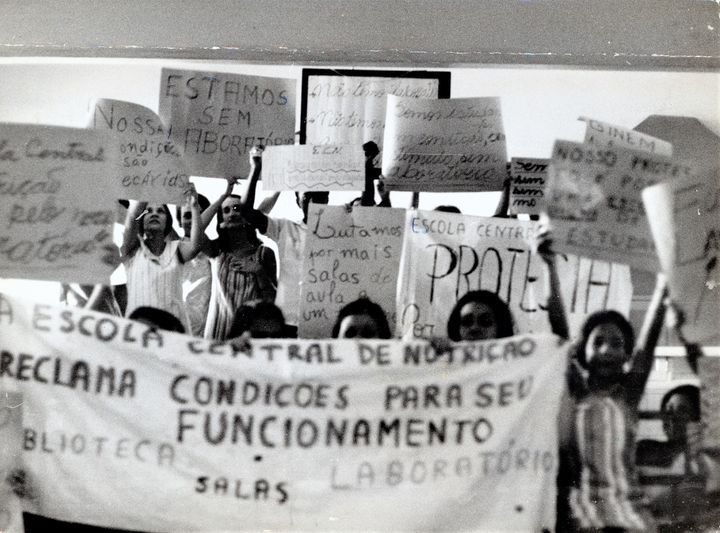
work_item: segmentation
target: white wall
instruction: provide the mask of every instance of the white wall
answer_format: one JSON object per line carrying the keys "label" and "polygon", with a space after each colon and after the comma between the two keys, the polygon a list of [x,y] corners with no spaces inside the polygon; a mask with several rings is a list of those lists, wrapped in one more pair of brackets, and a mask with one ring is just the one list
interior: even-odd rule
{"label": "white wall", "polygon": [[[549,157],[554,139],[581,140],[584,125],[576,119],[582,115],[633,128],[649,114],[689,115],[699,119],[714,132],[720,134],[720,73],[652,71],[625,71],[526,67],[504,68],[485,67],[481,68],[452,69],[451,97],[501,96],[509,156]],[[0,58],[0,121],[40,123],[79,127],[85,127],[90,102],[96,98],[110,98],[130,101],[157,110],[161,70],[162,66],[223,71],[298,79],[298,116],[299,112],[299,83],[302,67],[297,65],[267,65],[150,59],[57,59]],[[441,203],[453,203],[469,214],[492,214],[497,200],[497,194],[421,194],[421,208],[431,208]],[[284,194],[275,210],[278,215],[296,219],[299,214],[290,195]],[[218,179],[197,180],[199,190],[211,198],[219,194],[223,186]],[[393,193],[393,202],[399,206],[408,206],[408,193]],[[333,194],[333,202],[350,200],[352,194]]]}

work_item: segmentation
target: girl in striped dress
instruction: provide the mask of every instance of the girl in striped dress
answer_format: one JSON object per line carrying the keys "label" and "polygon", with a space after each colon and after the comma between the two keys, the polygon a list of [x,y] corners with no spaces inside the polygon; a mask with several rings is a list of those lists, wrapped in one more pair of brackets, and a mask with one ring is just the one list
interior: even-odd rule
{"label": "girl in striped dress", "polygon": [[128,210],[121,249],[121,253],[127,274],[127,286],[128,296],[125,316],[129,316],[137,307],[151,307],[164,310],[176,316],[183,324],[188,332],[190,327],[182,296],[182,268],[184,263],[196,256],[200,248],[201,236],[199,207],[197,203],[196,194],[192,189],[190,203],[193,218],[190,239],[186,241],[171,240],[172,217],[167,205],[132,201]]}

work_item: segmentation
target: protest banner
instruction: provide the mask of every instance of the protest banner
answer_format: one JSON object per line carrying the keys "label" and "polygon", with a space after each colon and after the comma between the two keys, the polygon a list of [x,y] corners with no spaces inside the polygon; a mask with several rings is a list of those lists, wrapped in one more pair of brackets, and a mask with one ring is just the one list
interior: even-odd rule
{"label": "protest banner", "polygon": [[386,110],[386,96],[391,95],[413,98],[449,98],[450,72],[404,72],[303,69],[303,79],[301,122],[301,142],[311,144],[348,144],[360,147],[370,140],[382,147]]}
{"label": "protest banner", "polygon": [[585,144],[596,144],[601,146],[621,148],[644,151],[672,158],[673,152],[672,144],[664,140],[633,130],[584,117],[579,118],[586,123],[586,131],[584,141]]}
{"label": "protest banner", "polygon": [[338,313],[344,305],[365,296],[382,307],[390,324],[390,330],[394,332],[397,278],[403,243],[405,211],[400,209],[369,207],[353,207],[349,213],[344,206],[333,206],[310,204],[308,216],[308,232],[305,245],[300,304],[299,335],[304,338],[330,337]]}
{"label": "protest banner", "polygon": [[499,98],[468,98],[439,100],[404,98],[388,96],[382,160],[382,174],[388,189],[418,191],[499,191],[506,176],[506,145]]}
{"label": "protest banner", "polygon": [[361,145],[297,145],[270,147],[263,153],[263,187],[267,190],[323,191],[344,190],[356,191],[363,190],[365,186],[365,156]]}
{"label": "protest banner", "polygon": [[23,432],[22,423],[23,403],[21,393],[0,389],[0,530],[4,533],[22,533],[24,529],[23,525],[22,508],[18,493],[27,498],[32,498],[32,494],[25,490],[23,483],[25,479],[25,473],[22,463],[22,440]]}
{"label": "protest banner", "polygon": [[[446,324],[454,304],[468,291],[482,289],[495,293],[509,305],[515,321],[515,331],[539,333],[550,330],[546,308],[547,291],[542,260],[532,251],[530,243],[538,227],[536,222],[508,219],[477,217],[433,211],[408,211],[398,293],[398,323],[400,335],[417,337],[446,336]],[[558,255],[557,268],[571,332],[577,332],[588,314],[601,309],[615,309],[628,317],[632,293],[629,267],[567,255]]]}
{"label": "protest banner", "polygon": [[112,184],[114,164],[118,159],[118,146],[108,132],[46,126],[14,124],[0,124],[0,261],[0,277],[86,283],[106,283],[114,267],[117,250],[111,237],[117,202]]}
{"label": "protest banner", "polygon": [[703,344],[720,345],[720,268],[717,263],[720,252],[720,184],[715,176],[705,176],[658,184],[643,190],[642,197],[662,269],[666,273],[671,298],[683,311],[684,319],[683,332],[689,341]]}
{"label": "protest banner", "polygon": [[540,214],[544,208],[544,200],[545,185],[547,177],[548,159],[521,158],[512,158],[510,171],[511,177],[511,184],[509,200],[509,214]]}
{"label": "protest banner", "polygon": [[117,162],[116,174],[117,198],[130,199],[152,202],[181,204],[184,199],[184,192],[190,187],[189,176],[182,160],[180,151],[171,138],[169,129],[152,110],[133,103],[115,100],[99,99],[93,105],[90,127],[99,130],[111,131],[119,142],[120,158]]}
{"label": "protest banner", "polygon": [[659,155],[640,151],[601,147],[558,140],[554,146],[546,190],[546,207],[552,223],[555,246],[558,250],[593,258],[620,262],[647,271],[658,271],[659,265],[652,237],[641,198],[642,189],[659,182],[695,176],[697,172],[689,166]]}
{"label": "protest banner", "polygon": [[459,344],[439,356],[427,342],[328,340],[253,340],[249,352],[226,344],[152,329],[144,324],[76,308],[62,308],[3,299],[0,326],[1,384],[22,390],[24,406],[23,457],[42,515],[57,519],[141,531],[235,530],[330,530],[335,531],[380,530],[405,531],[432,530],[536,531],[553,526],[558,442],[556,423],[565,364],[555,336],[520,336],[488,342]]}
{"label": "protest banner", "polygon": [[256,145],[270,146],[294,144],[296,80],[214,72],[203,72],[169,69],[163,68],[162,73],[159,110],[163,123],[170,126],[172,139],[182,152],[185,163],[192,175],[216,177],[238,176],[245,177],[249,171],[248,152]]}

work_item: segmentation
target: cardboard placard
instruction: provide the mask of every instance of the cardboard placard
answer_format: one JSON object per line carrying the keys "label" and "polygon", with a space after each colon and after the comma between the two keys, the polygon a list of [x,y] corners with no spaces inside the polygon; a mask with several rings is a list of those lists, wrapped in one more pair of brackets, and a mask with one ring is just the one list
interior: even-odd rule
{"label": "cardboard placard", "polygon": [[365,155],[361,146],[339,145],[298,145],[270,147],[263,153],[263,187],[267,190],[324,191],[363,190],[365,185]]}
{"label": "cardboard placard", "polygon": [[715,175],[702,178],[683,179],[674,182],[658,184],[644,190],[642,196],[662,269],[667,275],[671,298],[683,310],[684,318],[683,333],[689,341],[703,344],[720,345],[720,266],[718,262],[720,254],[720,183]]}
{"label": "cardboard placard", "polygon": [[659,271],[659,265],[641,196],[642,189],[659,182],[697,175],[695,170],[685,164],[651,153],[563,141],[556,141],[546,187],[547,208],[552,224],[555,249],[583,256],[625,263],[644,270]]}
{"label": "cardboard placard", "polygon": [[111,131],[118,140],[120,157],[116,170],[117,174],[118,198],[131,199],[152,202],[181,204],[184,199],[184,194],[190,185],[188,172],[182,160],[180,151],[171,138],[169,129],[152,110],[130,102],[105,99],[99,99],[93,103],[89,127],[99,130]]}
{"label": "cardboard placard", "polygon": [[544,210],[545,197],[544,197],[549,163],[549,159],[525,158],[512,158],[510,171],[511,177],[511,185],[509,201],[509,214],[539,214]]}
{"label": "cardboard placard", "polygon": [[[512,219],[478,217],[433,211],[408,211],[406,221],[405,241],[400,271],[400,285],[398,291],[398,326],[400,335],[420,337],[447,336],[446,326],[453,306],[468,291],[482,289],[494,292],[509,305],[514,319],[516,332],[545,332],[550,330],[546,307],[547,296],[542,260],[532,251],[530,242],[537,229],[537,223]],[[556,262],[571,332],[578,331],[588,314],[601,309],[614,309],[627,316],[630,309],[632,287],[629,267],[562,254]]]}
{"label": "cardboard placard", "polygon": [[162,73],[159,109],[161,120],[170,126],[172,139],[182,152],[184,160],[191,174],[195,175],[217,177],[237,176],[245,177],[249,171],[248,152],[256,145],[270,146],[293,144],[295,128],[296,80],[226,73],[189,71],[163,68]]}
{"label": "cardboard placard", "polygon": [[106,283],[115,267],[117,249],[111,237],[117,202],[114,184],[115,165],[118,158],[118,144],[108,132],[46,126],[15,124],[0,124],[0,251],[0,276],[4,277],[85,283]]}
{"label": "cardboard placard", "polygon": [[397,277],[403,243],[405,212],[401,209],[373,207],[353,207],[349,213],[344,206],[330,206],[311,204],[308,215],[308,223],[300,301],[299,335],[304,338],[330,337],[338,313],[343,306],[363,296],[368,298],[382,307],[390,324],[390,331],[394,332]]}
{"label": "cardboard placard", "polygon": [[663,140],[634,130],[621,127],[585,117],[579,119],[587,123],[584,143],[589,144],[595,144],[603,146],[645,151],[668,157],[673,155],[672,144]]}
{"label": "cardboard placard", "polygon": [[499,191],[506,176],[506,145],[499,98],[466,98],[442,100],[417,99],[388,96],[382,167],[382,171],[387,188],[395,190],[426,191]]}

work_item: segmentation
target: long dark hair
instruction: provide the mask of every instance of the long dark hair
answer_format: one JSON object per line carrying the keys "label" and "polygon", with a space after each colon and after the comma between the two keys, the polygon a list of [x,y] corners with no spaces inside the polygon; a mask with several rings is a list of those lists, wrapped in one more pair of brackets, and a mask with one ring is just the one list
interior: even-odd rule
{"label": "long dark hair", "polygon": [[[218,237],[216,245],[216,249],[217,253],[227,250],[229,246],[228,230],[221,227],[224,220],[222,209],[222,204],[217,213],[217,229]],[[261,240],[259,239],[255,230],[249,223],[246,230],[245,230],[248,242],[256,247],[262,244]],[[226,198],[233,198],[241,200],[241,196],[233,194]],[[237,227],[235,229],[229,231],[237,231]]]}
{"label": "long dark hair", "polygon": [[339,311],[338,316],[332,330],[332,338],[338,338],[341,324],[344,318],[354,315],[360,315],[364,314],[370,316],[376,324],[378,332],[378,338],[383,339],[391,339],[391,333],[388,321],[384,311],[378,304],[367,298],[360,298],[347,304]]}
{"label": "long dark hair", "polygon": [[452,310],[447,323],[447,333],[449,338],[453,341],[460,341],[460,310],[468,303],[474,302],[486,305],[490,308],[494,316],[497,327],[497,338],[509,337],[514,335],[514,323],[511,311],[506,303],[496,294],[492,292],[484,290],[477,290],[468,292],[459,299]]}
{"label": "long dark hair", "polygon": [[586,356],[586,346],[589,338],[593,330],[598,326],[605,323],[615,324],[619,328],[624,339],[625,351],[628,358],[632,355],[635,342],[635,334],[632,326],[624,316],[618,312],[613,310],[602,310],[594,313],[588,316],[582,328],[581,334],[580,338],[573,348],[572,356],[582,368],[587,369],[588,367]]}

